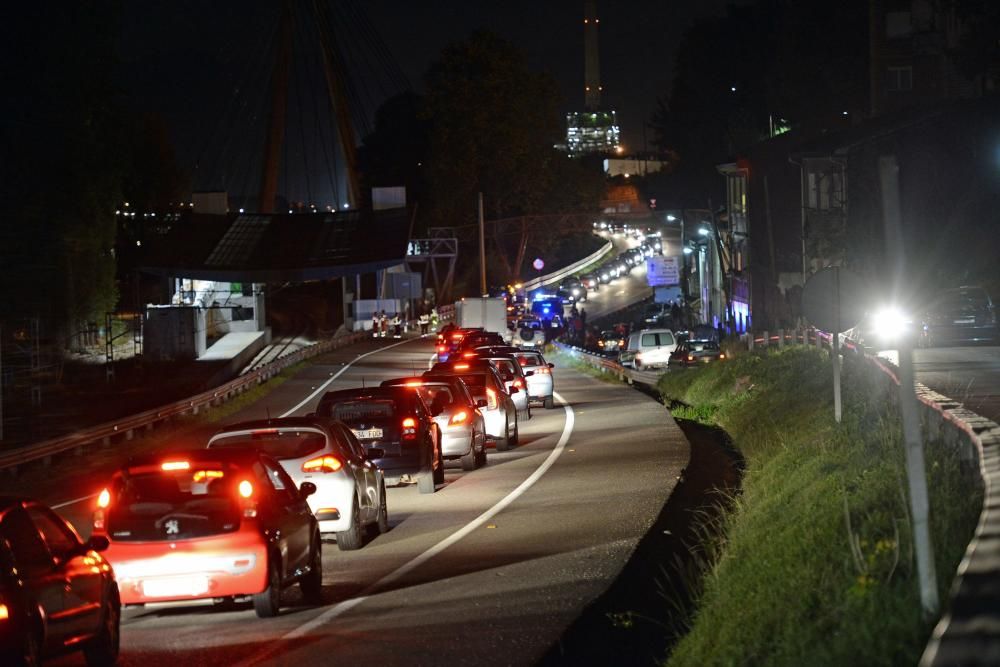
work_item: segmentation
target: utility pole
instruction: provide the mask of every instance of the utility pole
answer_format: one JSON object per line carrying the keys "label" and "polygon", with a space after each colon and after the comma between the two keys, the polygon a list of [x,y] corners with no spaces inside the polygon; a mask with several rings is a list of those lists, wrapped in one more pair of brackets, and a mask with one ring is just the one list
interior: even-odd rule
{"label": "utility pole", "polygon": [[[919,409],[915,391],[912,355],[912,336],[902,335],[899,341],[899,402],[903,431],[914,543],[916,553],[921,602],[925,620],[932,620],[938,616],[939,604],[933,548],[929,528],[929,502]],[[894,272],[894,287],[896,295],[900,293],[904,276],[904,261],[899,182],[899,167],[895,156],[881,156],[879,163],[883,216],[890,265]]]}
{"label": "utility pole", "polygon": [[479,237],[480,273],[480,291],[482,296],[487,296],[486,268],[485,251],[484,219],[483,202],[483,195],[481,191],[478,194],[478,215]]}

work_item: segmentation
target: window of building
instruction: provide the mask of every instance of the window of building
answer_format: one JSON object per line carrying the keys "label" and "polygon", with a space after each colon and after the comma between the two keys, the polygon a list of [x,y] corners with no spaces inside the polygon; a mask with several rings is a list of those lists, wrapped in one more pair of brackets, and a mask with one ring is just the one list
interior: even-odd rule
{"label": "window of building", "polygon": [[902,67],[890,67],[887,70],[886,87],[888,91],[909,91],[913,89],[912,74],[912,67],[908,66]]}
{"label": "window of building", "polygon": [[838,209],[843,207],[843,174],[839,171],[811,171],[807,173],[808,208],[820,210]]}

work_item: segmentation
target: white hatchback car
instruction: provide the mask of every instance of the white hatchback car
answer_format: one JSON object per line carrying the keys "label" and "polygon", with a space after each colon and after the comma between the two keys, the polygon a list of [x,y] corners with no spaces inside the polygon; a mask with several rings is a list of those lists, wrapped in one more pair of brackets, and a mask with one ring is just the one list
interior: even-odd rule
{"label": "white hatchback car", "polygon": [[243,447],[257,449],[275,458],[298,486],[306,480],[315,484],[317,491],[308,497],[309,506],[318,520],[321,533],[335,534],[339,550],[354,550],[363,546],[365,528],[372,525],[380,534],[389,530],[384,475],[370,459],[377,458],[361,446],[349,428],[337,421],[310,417],[291,417],[238,423],[224,427],[209,440],[208,447]]}

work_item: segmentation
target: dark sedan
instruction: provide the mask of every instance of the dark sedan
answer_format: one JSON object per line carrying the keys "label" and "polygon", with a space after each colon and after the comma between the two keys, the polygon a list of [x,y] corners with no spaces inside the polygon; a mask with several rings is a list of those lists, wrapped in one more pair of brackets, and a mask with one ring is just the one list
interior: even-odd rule
{"label": "dark sedan", "polygon": [[943,291],[934,298],[928,307],[924,325],[922,343],[929,346],[965,343],[995,342],[998,337],[996,316],[993,304],[988,294],[982,287],[964,286]]}
{"label": "dark sedan", "polygon": [[108,548],[108,539],[98,535],[84,543],[73,528],[48,508],[36,502],[20,498],[0,497],[0,665],[36,665],[43,658],[81,649],[88,665],[110,665],[116,662],[119,651],[120,608],[119,591],[111,565],[99,552]]}
{"label": "dark sedan", "polygon": [[725,359],[725,355],[716,341],[690,340],[679,343],[670,357],[668,364],[672,366],[693,366]]}
{"label": "dark sedan", "polygon": [[328,392],[321,399],[316,413],[320,416],[341,421],[351,429],[374,463],[383,470],[387,484],[397,484],[409,480],[416,481],[421,493],[434,493],[436,485],[444,483],[444,466],[441,448],[441,435],[430,411],[413,387],[397,387],[359,388]]}

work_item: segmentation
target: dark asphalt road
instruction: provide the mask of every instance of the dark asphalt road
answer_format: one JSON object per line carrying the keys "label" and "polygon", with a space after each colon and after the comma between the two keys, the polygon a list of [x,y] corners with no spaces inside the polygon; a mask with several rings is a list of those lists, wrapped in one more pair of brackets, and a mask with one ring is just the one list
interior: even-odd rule
{"label": "dark asphalt road", "polygon": [[[391,530],[355,552],[340,552],[333,543],[324,546],[324,606],[300,606],[296,588],[285,593],[286,608],[278,618],[262,620],[246,605],[230,612],[211,607],[138,608],[125,611],[122,632],[124,665],[313,664],[531,664],[537,661],[587,605],[609,586],[668,498],[690,454],[686,439],[660,404],[626,387],[606,384],[564,368],[555,369],[556,389],[568,407],[533,410],[534,418],[521,426],[521,445],[510,452],[489,452],[489,465],[472,473],[449,467],[445,485],[432,495],[420,495],[414,485],[388,489]],[[230,421],[312,408],[322,391],[372,382],[426,368],[433,349],[429,341],[413,341],[371,354],[344,368],[353,355],[345,350],[317,359],[262,400],[233,416]],[[95,492],[116,454],[103,451],[79,466],[65,465],[23,479],[43,501],[61,503]],[[85,529],[92,499],[62,506],[64,515]],[[180,446],[204,437],[204,428],[177,439]],[[376,350],[374,341],[353,352]],[[81,664],[74,656],[56,664]]]}

